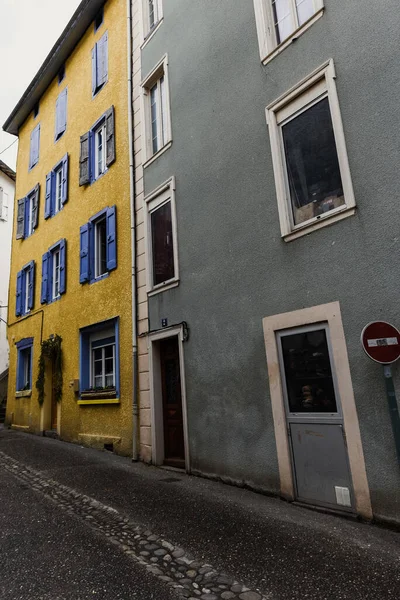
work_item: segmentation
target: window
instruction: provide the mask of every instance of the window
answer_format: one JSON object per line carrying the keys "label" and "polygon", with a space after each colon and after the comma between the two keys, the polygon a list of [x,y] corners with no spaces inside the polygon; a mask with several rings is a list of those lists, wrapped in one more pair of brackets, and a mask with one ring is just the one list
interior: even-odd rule
{"label": "window", "polygon": [[147,209],[146,213],[148,244],[148,272],[149,276],[148,285],[148,292],[159,291],[168,287],[176,286],[179,280],[177,250],[176,221],[174,182],[174,177],[145,199]]}
{"label": "window", "polygon": [[33,234],[38,225],[39,210],[40,188],[39,184],[37,184],[34,189],[29,192],[26,197],[17,201],[17,224],[16,239],[23,239]]}
{"label": "window", "polygon": [[41,297],[41,303],[50,303],[60,298],[60,296],[66,292],[66,240],[62,239],[51,247],[42,257],[42,274]]}
{"label": "window", "polygon": [[16,390],[17,392],[26,391],[30,391],[32,388],[32,369],[33,347],[33,338],[25,338],[16,343],[17,351],[17,373]]}
{"label": "window", "polygon": [[91,218],[89,222],[80,228],[80,283],[88,282],[92,283],[107,276],[109,272],[117,268],[117,246],[116,223],[116,206],[114,206],[103,210]]}
{"label": "window", "polygon": [[97,41],[92,51],[92,92],[93,96],[96,95],[108,80],[108,32],[105,32],[98,42]]}
{"label": "window", "polygon": [[33,168],[39,161],[40,134],[40,124],[38,124],[31,133],[30,142],[29,168],[29,170]]}
{"label": "window", "polygon": [[93,126],[90,131],[81,136],[80,141],[80,170],[79,185],[82,186],[95,181],[106,172],[116,159],[115,136],[115,127],[114,106],[107,110]]}
{"label": "window", "polygon": [[261,59],[266,62],[275,56],[279,51],[283,49],[318,19],[323,15],[324,0],[254,0],[255,12]]}
{"label": "window", "polygon": [[61,84],[65,77],[65,64],[63,64],[60,68],[58,74],[58,83]]}
{"label": "window", "polygon": [[45,211],[44,217],[46,219],[55,215],[61,211],[68,198],[68,182],[69,160],[68,154],[66,154],[56,165],[52,171],[46,175],[46,188]]}
{"label": "window", "polygon": [[15,313],[17,317],[22,316],[28,313],[33,309],[34,303],[35,266],[34,260],[26,265],[17,273],[16,292],[16,308]]}
{"label": "window", "polygon": [[57,99],[56,104],[55,134],[55,141],[57,141],[63,134],[66,130],[67,122],[67,88],[65,88],[60,94]]}
{"label": "window", "polygon": [[96,32],[101,26],[103,22],[104,18],[104,7],[102,7],[100,11],[97,14],[94,21],[94,31]]}
{"label": "window", "polygon": [[144,96],[145,110],[145,121],[147,160],[162,150],[168,148],[171,143],[171,131],[167,65],[167,57],[165,57],[142,84]]}
{"label": "window", "polygon": [[87,327],[80,330],[80,389],[81,399],[87,398],[92,401],[101,393],[100,399],[117,399],[119,396],[119,320],[116,318]]}
{"label": "window", "polygon": [[8,193],[4,191],[4,190],[1,186],[0,189],[0,220],[5,221],[9,220],[8,219],[9,198]]}
{"label": "window", "polygon": [[267,107],[267,121],[268,121],[282,235],[287,241],[349,215],[354,214],[355,203],[335,82],[334,61],[330,61],[279,99]]}
{"label": "window", "polygon": [[157,26],[161,21],[163,16],[162,11],[162,0],[143,0],[143,21],[144,25],[145,39],[151,35]]}

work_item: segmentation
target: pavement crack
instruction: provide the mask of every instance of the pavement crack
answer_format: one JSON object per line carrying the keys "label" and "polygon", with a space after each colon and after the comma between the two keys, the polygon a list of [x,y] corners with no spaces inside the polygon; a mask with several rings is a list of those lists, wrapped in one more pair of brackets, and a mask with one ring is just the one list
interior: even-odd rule
{"label": "pavement crack", "polygon": [[198,560],[183,548],[172,543],[148,529],[135,523],[115,509],[54,480],[20,462],[0,450],[0,466],[20,480],[26,486],[43,495],[68,514],[78,518],[91,528],[105,537],[134,561],[175,591],[178,597],[193,600],[274,600],[271,594],[264,595],[258,590],[253,590],[238,581],[232,576],[215,568],[202,560]]}

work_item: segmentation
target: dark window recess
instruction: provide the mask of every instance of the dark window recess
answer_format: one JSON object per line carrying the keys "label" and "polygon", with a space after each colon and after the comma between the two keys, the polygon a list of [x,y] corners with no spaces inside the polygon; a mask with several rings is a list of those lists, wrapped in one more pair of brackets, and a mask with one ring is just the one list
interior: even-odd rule
{"label": "dark window recess", "polygon": [[95,30],[96,31],[99,29],[103,22],[104,18],[104,8],[102,8],[97,14],[95,18],[94,24]]}
{"label": "dark window recess", "polygon": [[33,115],[35,119],[38,116],[39,112],[39,103],[38,103],[36,104],[35,105],[33,111]]}
{"label": "dark window recess", "polygon": [[157,285],[167,281],[173,278],[175,274],[174,265],[174,255],[172,229],[171,208],[171,203],[169,201],[155,210],[151,213],[152,247],[153,269],[153,285]]}
{"label": "dark window recess", "polygon": [[107,232],[106,217],[102,218],[102,219],[95,223],[95,243],[96,269],[96,277],[99,277],[103,275],[108,272],[107,265]]}
{"label": "dark window recess", "polygon": [[283,138],[294,225],[299,224],[321,215],[344,204],[345,202],[336,147],[328,98],[325,98],[282,126]]}
{"label": "dark window recess", "polygon": [[337,408],[329,353],[326,334],[324,329],[283,336],[281,340],[289,409],[293,413],[312,413],[337,412]]}
{"label": "dark window recess", "polygon": [[60,68],[58,72],[58,83],[61,83],[63,80],[65,76],[65,64],[63,64]]}

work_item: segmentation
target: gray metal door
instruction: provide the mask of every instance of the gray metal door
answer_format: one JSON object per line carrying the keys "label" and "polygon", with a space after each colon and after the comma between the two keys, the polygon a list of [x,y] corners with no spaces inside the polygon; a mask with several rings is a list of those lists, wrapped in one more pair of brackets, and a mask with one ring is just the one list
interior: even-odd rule
{"label": "gray metal door", "polygon": [[287,426],[292,454],[292,464],[297,500],[347,511],[354,511],[354,504],[343,419],[331,349],[328,327],[325,323],[310,327],[302,327],[278,332],[278,344],[282,382],[285,399]]}

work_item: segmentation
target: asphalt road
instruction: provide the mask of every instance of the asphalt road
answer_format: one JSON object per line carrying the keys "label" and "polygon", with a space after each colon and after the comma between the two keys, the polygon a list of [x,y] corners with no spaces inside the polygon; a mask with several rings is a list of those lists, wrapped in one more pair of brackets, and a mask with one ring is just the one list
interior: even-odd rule
{"label": "asphalt road", "polygon": [[[94,529],[79,510],[82,494],[118,511],[119,518],[129,517],[130,521],[181,547],[195,558],[232,577],[271,600],[387,600],[400,598],[400,533],[329,515],[314,512],[244,490],[209,481],[138,464],[132,464],[130,460],[49,439],[3,430],[0,434],[0,549],[1,562],[0,598],[6,600],[122,599],[167,600],[178,597],[167,584],[123,551],[123,547],[113,544],[104,532]],[[62,507],[35,486],[34,478],[23,480],[24,467],[40,474],[43,486],[54,480],[69,497],[76,491],[74,510]]]}

